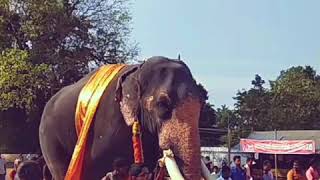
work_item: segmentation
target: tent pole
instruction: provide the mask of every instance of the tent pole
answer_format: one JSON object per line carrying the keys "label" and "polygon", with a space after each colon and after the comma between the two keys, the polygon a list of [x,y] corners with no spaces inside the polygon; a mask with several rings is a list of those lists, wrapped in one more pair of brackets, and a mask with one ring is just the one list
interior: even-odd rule
{"label": "tent pole", "polygon": [[[274,154],[274,158],[275,168],[275,179],[278,180],[278,176],[277,169],[278,169],[277,166],[277,154]],[[276,141],[277,139],[277,131],[275,128],[274,133],[275,131],[274,137]]]}

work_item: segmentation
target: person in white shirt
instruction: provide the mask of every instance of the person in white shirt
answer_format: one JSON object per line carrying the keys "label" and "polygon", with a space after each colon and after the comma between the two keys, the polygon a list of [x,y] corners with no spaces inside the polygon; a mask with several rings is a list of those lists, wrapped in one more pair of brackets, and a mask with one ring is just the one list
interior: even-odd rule
{"label": "person in white shirt", "polygon": [[221,169],[221,176],[216,180],[232,180],[230,176],[231,176],[231,171],[230,167],[226,166],[223,166]]}
{"label": "person in white shirt", "polygon": [[0,155],[0,180],[5,180],[6,174],[6,162],[4,158],[3,160],[1,153]]}
{"label": "person in white shirt", "polygon": [[245,167],[247,180],[253,180],[252,169],[253,164],[255,163],[253,158],[249,157],[247,160],[247,162],[245,166],[243,167]]}
{"label": "person in white shirt", "polygon": [[213,168],[213,170],[211,174],[212,179],[215,180],[220,176],[219,169],[217,166],[213,166],[212,170]]}

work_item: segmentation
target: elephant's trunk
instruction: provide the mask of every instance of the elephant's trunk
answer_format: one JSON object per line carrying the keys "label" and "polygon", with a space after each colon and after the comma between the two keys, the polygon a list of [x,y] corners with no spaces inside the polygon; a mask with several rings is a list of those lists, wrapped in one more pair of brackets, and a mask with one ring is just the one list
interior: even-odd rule
{"label": "elephant's trunk", "polygon": [[163,149],[167,149],[171,148],[173,151],[184,176],[188,180],[200,180],[201,176],[201,169],[200,140],[198,127],[198,123],[200,111],[200,101],[195,98],[189,97],[180,104],[177,107],[173,112],[173,118],[163,123],[159,136],[160,142],[160,147]]}
{"label": "elephant's trunk", "polygon": [[197,129],[196,133],[195,130],[190,131],[192,132],[187,132],[183,135],[181,137],[180,143],[178,143],[182,146],[177,148],[177,155],[182,159],[183,163],[182,169],[183,173],[184,174],[186,179],[191,180],[196,180],[200,179],[201,173],[201,162],[200,157],[201,159],[200,150],[200,140],[194,140],[196,139],[194,138],[199,139],[199,134]]}

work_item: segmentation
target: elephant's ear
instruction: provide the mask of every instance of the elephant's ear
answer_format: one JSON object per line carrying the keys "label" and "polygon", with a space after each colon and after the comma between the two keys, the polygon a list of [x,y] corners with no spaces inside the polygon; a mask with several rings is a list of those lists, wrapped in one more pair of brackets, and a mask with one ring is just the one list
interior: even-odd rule
{"label": "elephant's ear", "polygon": [[134,120],[136,120],[138,115],[139,101],[139,95],[138,93],[139,89],[137,81],[137,71],[139,67],[140,66],[129,66],[122,74],[119,78],[117,84],[115,95],[115,99],[120,105],[120,109],[124,119],[127,125],[130,126],[133,124]]}

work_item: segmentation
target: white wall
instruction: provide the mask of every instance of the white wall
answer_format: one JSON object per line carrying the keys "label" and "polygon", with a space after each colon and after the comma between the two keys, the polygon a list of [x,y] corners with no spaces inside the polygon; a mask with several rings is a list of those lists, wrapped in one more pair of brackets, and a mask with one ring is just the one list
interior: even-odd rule
{"label": "white wall", "polygon": [[[211,161],[212,161],[215,166],[221,167],[221,164],[224,159],[226,163],[228,159],[228,148],[224,147],[201,147],[201,155],[204,156],[202,157],[209,156]],[[232,151],[231,154],[231,162],[233,162],[233,157],[237,155],[241,157],[241,162],[243,166],[246,163],[247,157],[252,157],[252,156],[249,152],[248,154]]]}

